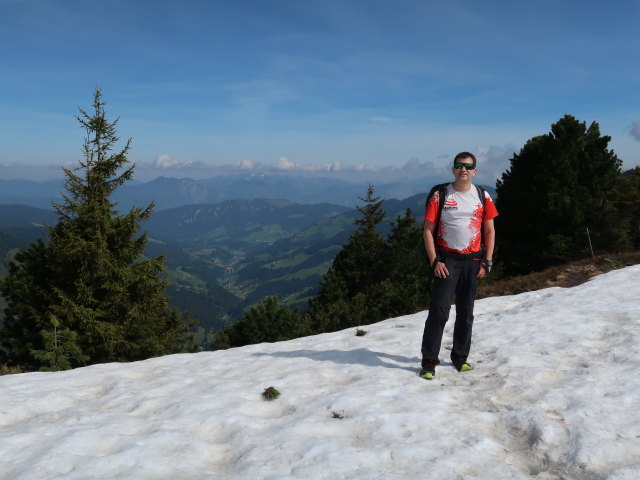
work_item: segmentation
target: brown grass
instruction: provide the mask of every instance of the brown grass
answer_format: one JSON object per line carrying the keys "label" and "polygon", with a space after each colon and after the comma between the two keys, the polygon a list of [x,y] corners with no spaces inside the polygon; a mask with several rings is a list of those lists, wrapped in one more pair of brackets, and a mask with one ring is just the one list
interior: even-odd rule
{"label": "brown grass", "polygon": [[477,299],[496,296],[511,295],[557,286],[567,288],[582,284],[591,278],[604,273],[640,263],[640,251],[619,254],[602,255],[594,258],[585,259],[559,266],[549,268],[543,271],[520,276],[502,279],[494,282],[481,283],[478,289]]}
{"label": "brown grass", "polygon": [[15,366],[8,366],[5,364],[0,364],[0,376],[5,375],[16,374],[25,372],[21,367]]}

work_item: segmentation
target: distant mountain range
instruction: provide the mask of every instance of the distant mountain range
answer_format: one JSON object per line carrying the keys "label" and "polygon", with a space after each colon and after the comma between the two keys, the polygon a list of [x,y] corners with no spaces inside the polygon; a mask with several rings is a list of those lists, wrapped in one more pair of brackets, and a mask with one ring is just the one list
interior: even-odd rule
{"label": "distant mountain range", "polygon": [[[219,177],[202,180],[168,178],[160,177],[147,183],[131,182],[123,186],[115,192],[113,198],[124,210],[134,206],[145,206],[154,200],[157,211],[192,204],[211,204],[233,199],[286,199],[292,202],[303,204],[331,203],[337,205],[352,207],[359,202],[358,198],[366,193],[367,182],[355,183],[327,178],[307,177],[284,175],[252,175]],[[0,180],[0,204],[20,204],[43,208],[51,208],[51,202],[61,202],[61,194],[64,189],[62,180],[39,182],[27,180]],[[405,198],[428,190],[428,186],[444,181],[436,176],[375,185],[377,194],[385,198]]]}

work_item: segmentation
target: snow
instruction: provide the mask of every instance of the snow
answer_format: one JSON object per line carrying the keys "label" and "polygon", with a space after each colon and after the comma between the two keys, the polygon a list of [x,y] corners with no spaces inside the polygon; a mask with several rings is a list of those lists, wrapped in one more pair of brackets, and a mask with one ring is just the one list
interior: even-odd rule
{"label": "snow", "polygon": [[[640,265],[605,274],[572,289],[553,288],[512,296],[477,301],[471,362],[477,367],[470,373],[456,373],[448,359],[454,318],[448,323],[436,380],[429,382],[418,377],[420,344],[426,311],[363,327],[369,333],[359,338],[353,329],[278,343],[257,345],[223,351],[169,356],[128,364],[104,364],[64,372],[23,374],[0,377],[0,478],[5,479],[328,479],[636,479],[640,478]],[[264,401],[261,391],[273,385],[283,394],[275,401]]]}

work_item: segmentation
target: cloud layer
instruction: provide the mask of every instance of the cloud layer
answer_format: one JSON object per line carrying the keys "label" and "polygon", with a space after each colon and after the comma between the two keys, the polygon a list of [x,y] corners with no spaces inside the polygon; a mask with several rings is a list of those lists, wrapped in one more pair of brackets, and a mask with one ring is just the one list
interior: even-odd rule
{"label": "cloud layer", "polygon": [[[452,175],[449,155],[443,155],[433,160],[423,161],[416,157],[411,157],[404,163],[382,166],[365,163],[347,164],[337,161],[315,164],[308,164],[294,161],[284,156],[279,157],[270,163],[263,163],[245,159],[227,164],[212,164],[200,161],[183,161],[163,152],[150,162],[136,161],[136,180],[149,181],[159,176],[198,179],[236,175],[294,175],[328,177],[356,182],[367,181],[377,183],[408,181],[428,177],[440,177],[448,180]],[[478,159],[478,183],[492,186],[509,165],[509,160],[515,149],[508,146],[485,146],[473,150]],[[14,163],[0,165],[0,179],[17,179],[45,180],[63,177],[61,165],[31,166]]]}

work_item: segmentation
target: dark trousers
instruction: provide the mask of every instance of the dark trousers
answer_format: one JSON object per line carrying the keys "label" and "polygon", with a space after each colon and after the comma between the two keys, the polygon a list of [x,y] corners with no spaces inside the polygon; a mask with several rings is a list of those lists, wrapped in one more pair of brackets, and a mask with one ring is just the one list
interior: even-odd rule
{"label": "dark trousers", "polygon": [[453,336],[453,347],[451,353],[451,359],[455,366],[466,362],[470,351],[473,320],[473,311],[478,282],[477,276],[481,263],[477,260],[450,258],[445,258],[444,262],[450,274],[447,278],[435,278],[432,293],[430,308],[423,335],[422,347],[423,367],[425,362],[439,363],[438,357],[441,345],[444,328],[448,319],[453,295],[456,294],[456,317]]}

